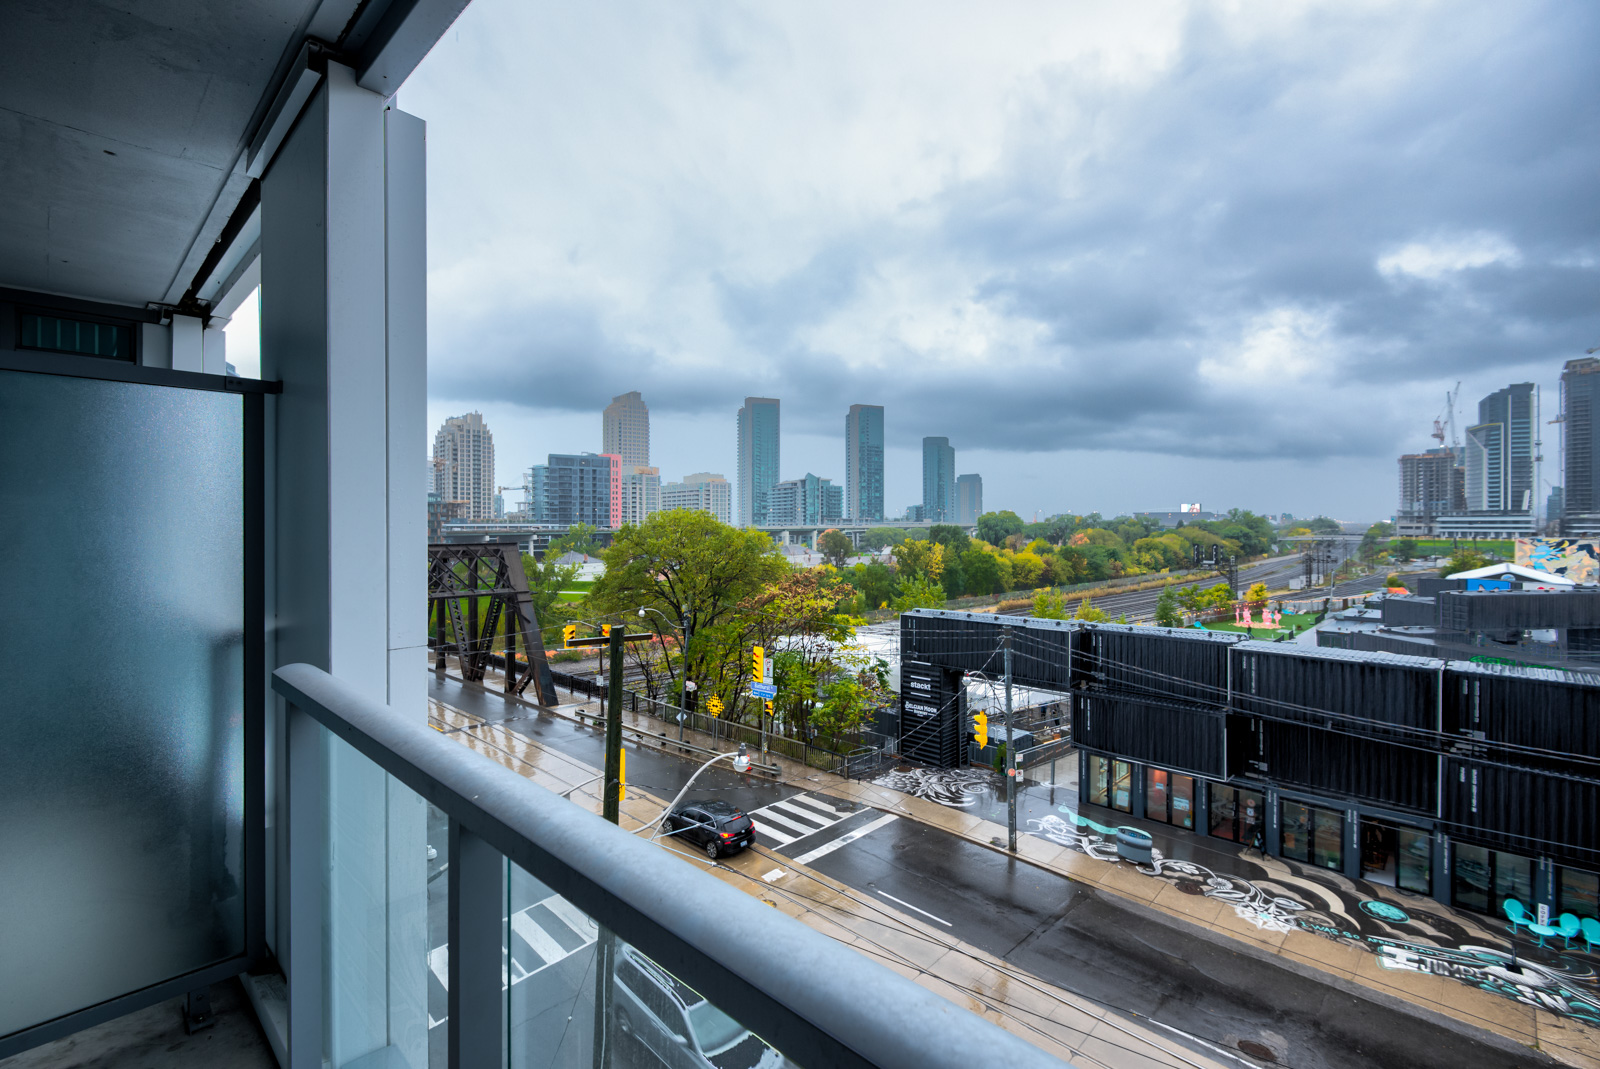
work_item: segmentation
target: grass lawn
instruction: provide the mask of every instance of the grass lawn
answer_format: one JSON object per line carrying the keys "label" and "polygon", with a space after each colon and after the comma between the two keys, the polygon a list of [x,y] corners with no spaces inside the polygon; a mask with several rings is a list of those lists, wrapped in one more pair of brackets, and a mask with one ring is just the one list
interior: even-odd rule
{"label": "grass lawn", "polygon": [[[1316,620],[1316,614],[1305,613],[1301,614],[1285,614],[1282,618],[1282,631],[1302,631],[1312,626]],[[1227,622],[1215,622],[1204,625],[1209,630],[1245,633],[1246,628]],[[1275,638],[1279,632],[1271,629],[1264,628],[1259,625],[1250,630],[1255,635],[1262,638]]]}
{"label": "grass lawn", "polygon": [[587,595],[587,591],[581,591],[563,590],[558,592],[557,596],[559,600],[566,602],[581,602]]}
{"label": "grass lawn", "polygon": [[583,591],[587,591],[591,589],[594,584],[594,580],[572,580],[569,585],[571,590]]}

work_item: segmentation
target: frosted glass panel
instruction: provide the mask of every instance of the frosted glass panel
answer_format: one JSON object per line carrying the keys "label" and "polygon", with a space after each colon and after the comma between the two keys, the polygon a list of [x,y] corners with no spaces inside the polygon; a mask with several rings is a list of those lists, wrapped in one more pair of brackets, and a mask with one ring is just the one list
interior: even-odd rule
{"label": "frosted glass panel", "polygon": [[244,952],[242,655],[243,625],[243,399],[236,395],[0,371],[0,963],[0,1036]]}

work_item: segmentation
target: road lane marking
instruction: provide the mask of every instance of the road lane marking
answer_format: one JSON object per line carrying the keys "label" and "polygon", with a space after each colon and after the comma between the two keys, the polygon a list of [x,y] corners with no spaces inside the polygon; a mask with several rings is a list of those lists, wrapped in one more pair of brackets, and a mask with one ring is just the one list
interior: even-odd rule
{"label": "road lane marking", "polygon": [[835,818],[842,819],[853,814],[837,809],[813,796],[802,794],[785,799],[784,803],[792,805],[798,803],[807,808],[813,808],[821,811]]}
{"label": "road lane marking", "polygon": [[762,877],[763,880],[770,883],[784,875],[784,871],[780,868],[769,872]]}
{"label": "road lane marking", "polygon": [[877,893],[898,904],[923,915],[947,927],[952,927],[951,923],[918,907],[878,889]]}
{"label": "road lane marking", "polygon": [[898,819],[896,814],[886,814],[855,831],[838,838],[794,859],[796,864],[807,864],[836,850]]}
{"label": "road lane marking", "polygon": [[557,961],[566,956],[566,952],[556,940],[547,933],[524,911],[520,911],[512,916],[512,930],[541,958],[541,965]]}
{"label": "road lane marking", "polygon": [[772,840],[780,847],[791,843],[801,836],[792,836],[774,830],[764,822],[756,822],[756,836]]}
{"label": "road lane marking", "polygon": [[801,805],[792,804],[792,799],[773,803],[766,808],[769,813],[776,809],[793,817],[799,818],[805,827],[825,827],[838,822],[838,818],[827,816]]}

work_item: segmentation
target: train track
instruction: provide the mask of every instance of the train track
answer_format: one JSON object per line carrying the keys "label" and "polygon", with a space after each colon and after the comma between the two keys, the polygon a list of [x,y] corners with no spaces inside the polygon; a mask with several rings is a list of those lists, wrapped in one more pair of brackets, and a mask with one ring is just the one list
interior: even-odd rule
{"label": "train track", "polygon": [[[1159,588],[1120,594],[1114,593],[1099,595],[1089,592],[1065,596],[1064,605],[1078,605],[1088,595],[1096,606],[1113,617],[1126,615],[1131,622],[1153,618],[1162,592]],[[1262,581],[1271,589],[1283,585],[1288,579],[1304,574],[1303,558],[1299,555],[1269,559],[1239,569],[1239,582],[1244,588]],[[1221,581],[1217,576],[1172,583],[1175,589],[1212,585]],[[1002,615],[1025,616],[1030,614],[1030,608],[1025,607],[998,613]]]}

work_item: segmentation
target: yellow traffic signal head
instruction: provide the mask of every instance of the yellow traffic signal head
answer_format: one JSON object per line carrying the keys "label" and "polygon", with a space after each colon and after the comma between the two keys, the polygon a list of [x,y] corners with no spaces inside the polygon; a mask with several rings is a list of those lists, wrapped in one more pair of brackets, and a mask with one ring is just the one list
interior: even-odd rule
{"label": "yellow traffic signal head", "polygon": [[980,748],[988,746],[988,717],[986,712],[980,711],[974,714],[974,721],[975,737]]}
{"label": "yellow traffic signal head", "polygon": [[576,638],[577,628],[576,624],[569,623],[563,627],[562,631],[564,647],[570,645],[572,641]]}
{"label": "yellow traffic signal head", "polygon": [[625,796],[626,781],[626,750],[619,750],[619,779],[617,795],[619,801],[623,800]]}
{"label": "yellow traffic signal head", "polygon": [[601,629],[602,637],[609,638],[611,633],[611,624],[602,624]]}
{"label": "yellow traffic signal head", "polygon": [[774,701],[770,699],[765,701],[765,712],[770,716],[774,711]]}

